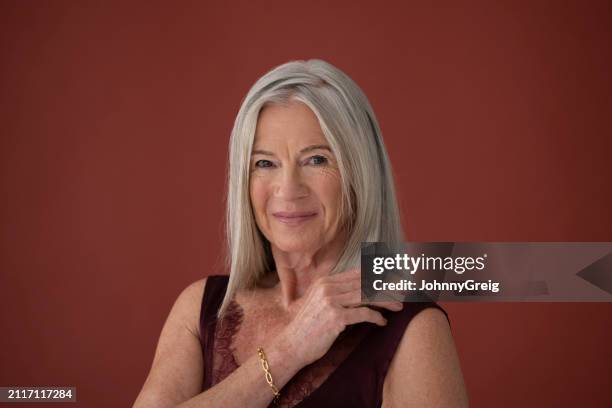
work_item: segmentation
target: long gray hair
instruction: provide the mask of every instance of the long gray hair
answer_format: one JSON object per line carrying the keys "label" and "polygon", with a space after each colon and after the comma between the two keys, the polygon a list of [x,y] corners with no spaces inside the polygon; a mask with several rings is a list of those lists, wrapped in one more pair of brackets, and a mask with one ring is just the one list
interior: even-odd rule
{"label": "long gray hair", "polygon": [[309,107],[317,117],[323,133],[336,157],[341,177],[342,191],[341,217],[348,217],[348,237],[338,261],[330,274],[359,266],[361,242],[403,242],[403,234],[391,167],[378,123],[368,99],[359,87],[351,78],[334,66],[322,60],[313,59],[288,62],[273,69],[261,77],[251,88],[243,101],[235,121],[230,140],[226,211],[226,236],[227,240],[226,265],[230,273],[228,287],[218,314],[221,318],[238,290],[255,287],[267,273],[276,273],[269,242],[258,229],[252,210],[249,191],[249,168],[255,132],[260,111],[267,105],[300,102]]}

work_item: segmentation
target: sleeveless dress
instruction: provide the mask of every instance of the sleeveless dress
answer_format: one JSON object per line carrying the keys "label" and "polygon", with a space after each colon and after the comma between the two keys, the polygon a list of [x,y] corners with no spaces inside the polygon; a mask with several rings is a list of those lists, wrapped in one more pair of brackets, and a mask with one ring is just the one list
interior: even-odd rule
{"label": "sleeveless dress", "polygon": [[[349,326],[339,336],[325,355],[318,360],[302,368],[280,391],[281,396],[276,403],[271,403],[270,407],[295,408],[346,407],[356,408],[363,407],[381,407],[384,380],[391,361],[408,324],[417,313],[429,307],[435,307],[442,311],[448,319],[447,312],[434,302],[405,302],[403,310],[396,312],[380,309],[387,322],[386,327],[365,322]],[[218,321],[216,315],[225,294],[229,277],[225,275],[214,275],[207,278],[203,295],[200,318],[200,338],[204,362],[203,392],[223,380],[239,366],[234,358],[232,341],[240,326],[243,312],[239,304],[232,300],[223,319]]]}

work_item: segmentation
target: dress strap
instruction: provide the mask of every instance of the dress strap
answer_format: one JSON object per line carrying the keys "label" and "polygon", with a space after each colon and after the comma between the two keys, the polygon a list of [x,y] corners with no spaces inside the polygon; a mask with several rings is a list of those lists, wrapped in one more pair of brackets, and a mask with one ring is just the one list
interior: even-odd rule
{"label": "dress strap", "polygon": [[217,324],[217,314],[225,294],[229,279],[228,275],[213,275],[207,277],[202,300],[200,315],[200,338],[202,349],[204,364],[204,371],[203,390],[208,389],[211,385],[213,362],[213,347],[216,324]]}

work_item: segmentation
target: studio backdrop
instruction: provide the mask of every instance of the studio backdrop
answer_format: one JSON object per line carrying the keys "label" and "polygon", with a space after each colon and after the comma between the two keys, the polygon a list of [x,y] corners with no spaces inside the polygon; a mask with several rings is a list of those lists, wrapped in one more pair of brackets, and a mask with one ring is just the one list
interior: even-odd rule
{"label": "studio backdrop", "polygon": [[[78,407],[130,407],[147,376],[161,328],[175,299],[186,285],[207,275],[223,273],[225,181],[229,137],[240,103],[255,79],[283,62],[316,58],[327,60],[350,75],[366,93],[378,118],[393,167],[407,240],[423,242],[448,241],[612,241],[611,136],[612,62],[610,48],[612,14],[609,2],[382,2],[151,2],[1,1],[0,12],[0,386],[76,386]],[[445,303],[471,403],[475,407],[611,406],[612,303]]]}

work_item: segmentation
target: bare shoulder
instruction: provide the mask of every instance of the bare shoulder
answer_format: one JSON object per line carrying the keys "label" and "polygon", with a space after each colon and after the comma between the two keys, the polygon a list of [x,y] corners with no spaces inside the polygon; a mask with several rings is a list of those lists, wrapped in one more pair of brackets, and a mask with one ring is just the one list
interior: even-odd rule
{"label": "bare shoulder", "polygon": [[173,312],[174,318],[182,322],[193,335],[199,338],[199,322],[202,300],[207,279],[208,278],[204,277],[187,285],[178,296],[173,307]]}
{"label": "bare shoulder", "polygon": [[423,310],[416,314],[407,326],[393,358],[385,379],[383,390],[383,407],[394,407],[398,406],[407,407],[468,407],[468,400],[459,360],[448,321],[444,313],[437,308],[431,307]]}
{"label": "bare shoulder", "polygon": [[191,303],[195,302],[199,304],[201,302],[203,294],[207,279],[207,277],[205,277],[191,283],[184,288],[178,298]]}
{"label": "bare shoulder", "polygon": [[199,316],[206,277],[188,284],[180,293],[176,299],[165,322],[160,335],[151,367],[146,380],[133,406],[136,408],[173,406],[198,394],[201,388],[203,375],[203,362],[199,334]]}
{"label": "bare shoulder", "polygon": [[439,341],[445,338],[452,338],[451,332],[448,320],[445,314],[439,309],[435,307],[428,307],[416,314],[410,322],[407,327],[402,340],[411,339],[412,342],[416,342],[426,340],[429,345],[433,339]]}

